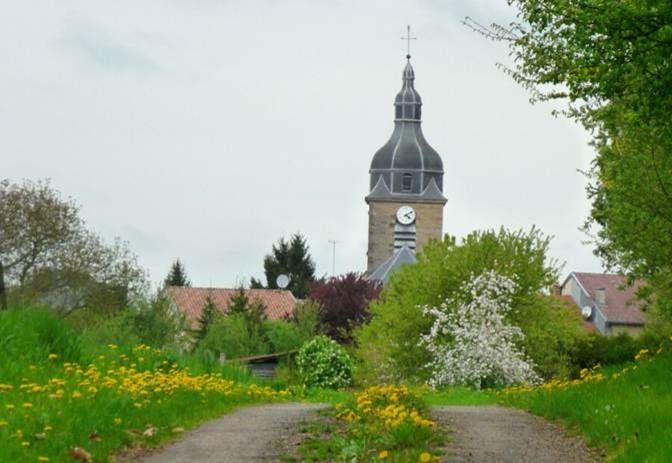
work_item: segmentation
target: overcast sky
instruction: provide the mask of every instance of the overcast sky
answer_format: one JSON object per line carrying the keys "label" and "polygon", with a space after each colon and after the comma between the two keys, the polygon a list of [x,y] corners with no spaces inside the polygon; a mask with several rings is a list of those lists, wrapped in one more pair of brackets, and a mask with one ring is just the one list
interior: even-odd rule
{"label": "overcast sky", "polygon": [[485,24],[510,21],[514,14],[504,0],[442,1],[223,1],[213,0],[21,1],[0,6],[0,177],[12,180],[49,178],[56,189],[76,199],[88,224],[107,238],[120,237],[128,241],[155,282],[163,278],[174,258],[181,257],[195,286],[230,286],[263,275],[262,260],[277,238],[299,231],[307,236],[319,275],[331,273],[332,255],[328,240],[337,239],[336,272],[363,271],[366,266],[368,169],[373,154],[389,137],[393,127],[393,98],[400,87],[406,45],[399,39],[409,23],[418,39],[411,45],[417,88],[423,99],[423,129],[428,142],[442,155],[445,171],[444,192],[448,199],[444,213],[444,231],[460,237],[477,228],[538,226],[553,237],[552,256],[567,262],[564,270],[601,271],[601,267],[578,228],[587,215],[586,180],[576,169],[587,169],[593,154],[583,130],[567,120],[552,117],[550,105],[529,105],[529,95],[494,65],[508,60],[507,46],[486,40],[460,23],[467,15]]}

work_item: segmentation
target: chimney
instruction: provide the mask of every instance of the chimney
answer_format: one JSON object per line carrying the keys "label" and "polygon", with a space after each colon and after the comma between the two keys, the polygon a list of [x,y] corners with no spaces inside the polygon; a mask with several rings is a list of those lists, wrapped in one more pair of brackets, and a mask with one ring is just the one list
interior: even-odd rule
{"label": "chimney", "polygon": [[604,307],[606,300],[605,292],[605,288],[597,288],[595,291],[595,300],[596,304],[600,307]]}

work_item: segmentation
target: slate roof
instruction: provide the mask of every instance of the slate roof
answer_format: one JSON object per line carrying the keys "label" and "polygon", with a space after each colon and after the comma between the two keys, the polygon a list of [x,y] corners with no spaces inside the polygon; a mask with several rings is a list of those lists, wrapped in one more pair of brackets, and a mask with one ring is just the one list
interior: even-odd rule
{"label": "slate roof", "polygon": [[375,270],[370,274],[369,279],[381,282],[383,284],[387,284],[390,277],[402,264],[411,264],[416,262],[416,258],[415,253],[407,246],[405,245],[398,249],[385,261]]}
{"label": "slate roof", "polygon": [[645,315],[641,308],[641,303],[637,301],[635,294],[637,290],[644,282],[638,281],[631,286],[621,290],[621,286],[625,286],[626,280],[624,276],[614,274],[598,273],[572,272],[568,278],[574,275],[576,279],[593,300],[595,300],[596,290],[601,288],[605,288],[605,305],[599,308],[606,318],[608,323],[623,324],[634,324],[639,325],[645,323]]}
{"label": "slate roof", "polygon": [[[166,291],[178,310],[182,312],[192,327],[197,329],[199,316],[209,294],[218,309],[225,313],[228,311],[229,301],[237,290],[228,288],[203,288],[181,287],[167,287]],[[258,300],[264,304],[269,319],[281,319],[292,315],[297,301],[289,290],[270,289],[247,289],[246,293],[250,301]]]}
{"label": "slate roof", "polygon": [[[443,186],[443,165],[440,155],[427,143],[421,128],[421,114],[422,100],[414,86],[415,75],[409,59],[403,72],[402,79],[402,87],[395,99],[395,109],[394,130],[388,142],[376,152],[372,160],[370,170],[370,192],[374,190],[382,178],[389,194],[403,194],[420,195],[429,187],[432,179],[436,185],[442,200],[446,202],[441,193]],[[412,180],[410,189],[404,189],[403,175],[411,176]]]}

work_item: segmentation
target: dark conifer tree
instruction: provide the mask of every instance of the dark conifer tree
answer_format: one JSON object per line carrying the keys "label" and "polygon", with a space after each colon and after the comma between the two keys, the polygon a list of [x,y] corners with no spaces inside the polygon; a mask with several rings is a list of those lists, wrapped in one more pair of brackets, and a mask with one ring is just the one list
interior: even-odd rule
{"label": "dark conifer tree", "polygon": [[239,286],[234,294],[229,301],[228,314],[246,314],[249,304],[249,299],[246,291],[243,286]]}
{"label": "dark conifer tree", "polygon": [[288,243],[283,237],[272,248],[271,254],[266,256],[264,262],[264,267],[267,283],[267,287],[273,289],[277,288],[276,278],[281,274],[285,274],[291,279],[288,288],[296,298],[302,299],[306,297],[309,284],[315,280],[315,265],[309,252],[309,247],[304,236],[297,233],[292,236]]}
{"label": "dark conifer tree", "polygon": [[253,277],[252,277],[250,281],[250,288],[253,289],[263,289],[264,287],[263,283],[259,280]]}
{"label": "dark conifer tree", "polygon": [[165,285],[168,286],[187,287],[191,286],[191,283],[187,277],[186,270],[184,266],[178,258],[172,265],[169,273],[165,280]]}
{"label": "dark conifer tree", "polygon": [[218,311],[218,309],[213,300],[210,294],[208,294],[200,315],[198,321],[199,327],[196,333],[197,340],[202,340],[206,336],[209,329]]}

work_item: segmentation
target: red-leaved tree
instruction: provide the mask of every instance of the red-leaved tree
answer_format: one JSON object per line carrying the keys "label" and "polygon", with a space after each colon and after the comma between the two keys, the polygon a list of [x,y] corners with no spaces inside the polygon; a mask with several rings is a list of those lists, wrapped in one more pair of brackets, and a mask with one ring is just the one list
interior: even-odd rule
{"label": "red-leaved tree", "polygon": [[320,318],[323,328],[329,336],[338,341],[347,343],[351,342],[351,333],[353,328],[367,321],[370,315],[368,309],[369,302],[379,296],[382,286],[377,282],[368,280],[361,274],[351,272],[344,275],[316,281],[309,286],[308,298],[321,305]]}

